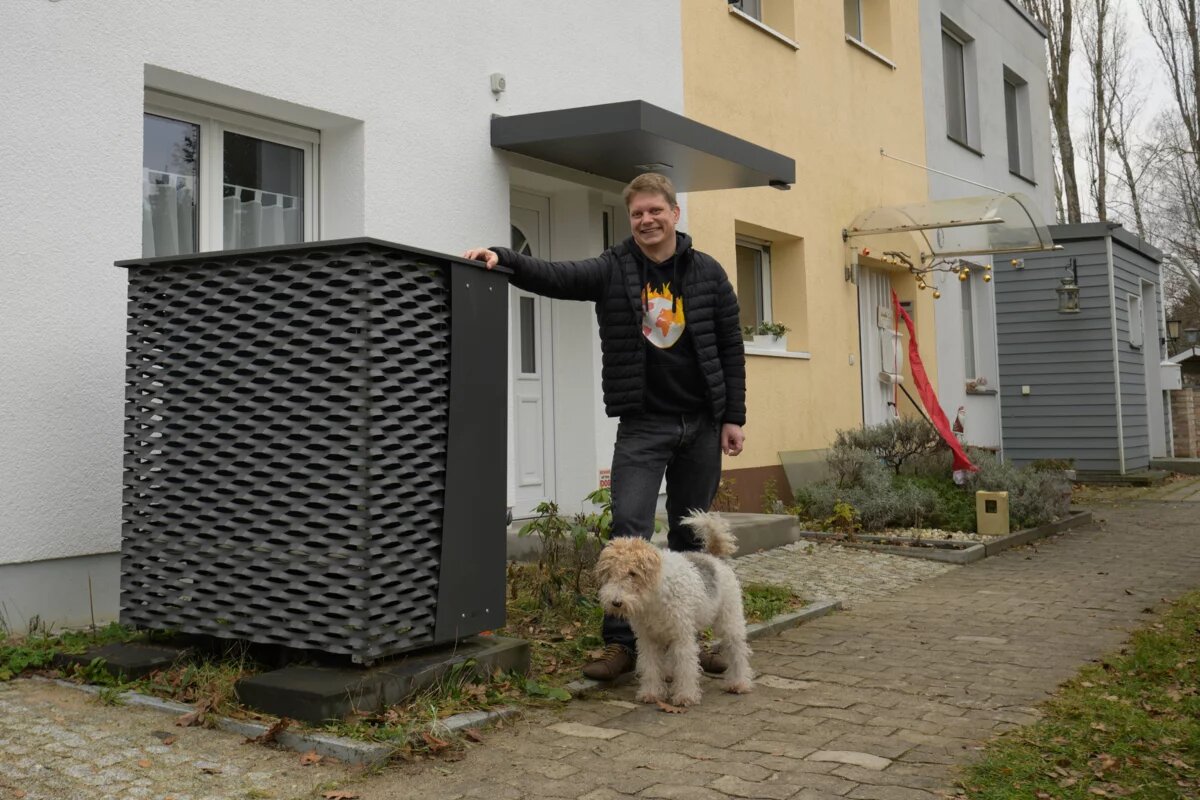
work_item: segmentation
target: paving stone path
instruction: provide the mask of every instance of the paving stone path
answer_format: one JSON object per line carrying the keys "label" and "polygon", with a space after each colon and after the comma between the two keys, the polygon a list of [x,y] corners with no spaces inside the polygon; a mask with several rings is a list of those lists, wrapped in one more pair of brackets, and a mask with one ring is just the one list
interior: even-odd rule
{"label": "paving stone path", "polygon": [[[956,766],[969,760],[990,735],[1037,719],[1034,706],[1085,663],[1117,648],[1160,600],[1200,586],[1200,535],[1193,502],[1127,502],[1099,512],[1099,524],[964,567],[924,576],[908,562],[893,567],[917,580],[884,597],[862,597],[855,607],[754,644],[758,689],[748,696],[724,695],[715,681],[706,681],[704,702],[682,715],[672,715],[634,703],[631,685],[487,732],[460,762],[431,761],[390,767],[367,777],[335,764],[301,767],[296,754],[243,744],[240,738],[214,731],[172,728],[172,719],[143,709],[107,707],[74,690],[25,680],[0,685],[0,798],[250,798],[321,798],[333,780],[363,800],[422,798],[728,798],[932,800],[953,786]],[[816,562],[780,563],[761,578],[795,579]],[[179,742],[163,746],[155,731],[179,733]]]}
{"label": "paving stone path", "polygon": [[571,703],[559,714],[537,714],[507,730],[493,732],[461,762],[396,768],[352,785],[363,800],[406,798],[686,798],[700,800],[727,798],[934,800],[953,788],[955,765],[966,763],[989,736],[1037,719],[1035,705],[1087,662],[1117,648],[1162,599],[1200,586],[1200,535],[1192,504],[1141,503],[1101,513],[1107,521],[970,565],[756,644],[754,664],[761,675],[756,693],[744,696],[723,695],[715,681],[706,681],[703,704],[679,716],[632,703],[633,687],[621,687],[604,698]]}

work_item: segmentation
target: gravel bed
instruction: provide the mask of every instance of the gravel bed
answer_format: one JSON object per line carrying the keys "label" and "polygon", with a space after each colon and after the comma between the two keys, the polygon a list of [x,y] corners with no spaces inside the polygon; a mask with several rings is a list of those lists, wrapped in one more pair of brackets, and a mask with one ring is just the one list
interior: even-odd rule
{"label": "gravel bed", "polygon": [[922,559],[880,553],[838,545],[798,542],[789,545],[744,556],[734,560],[733,565],[741,582],[757,582],[788,586],[808,601],[838,599],[848,608],[873,598],[890,595],[911,585],[960,567],[956,565]]}

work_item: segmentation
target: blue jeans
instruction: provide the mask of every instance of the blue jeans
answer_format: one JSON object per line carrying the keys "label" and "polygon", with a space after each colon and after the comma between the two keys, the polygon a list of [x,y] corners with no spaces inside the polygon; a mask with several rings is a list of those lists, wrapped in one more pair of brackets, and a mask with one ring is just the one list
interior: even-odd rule
{"label": "blue jeans", "polygon": [[[620,420],[615,445],[611,474],[612,523],[611,536],[638,536],[649,539],[653,533],[658,494],[665,473],[666,479],[666,508],[668,516],[668,548],[677,551],[694,551],[701,548],[690,528],[681,524],[681,519],[694,510],[708,511],[716,495],[721,474],[720,425],[706,412],[682,415],[645,414],[624,416]],[[635,651],[636,639],[627,621],[605,614],[602,631],[605,644],[620,644]]]}

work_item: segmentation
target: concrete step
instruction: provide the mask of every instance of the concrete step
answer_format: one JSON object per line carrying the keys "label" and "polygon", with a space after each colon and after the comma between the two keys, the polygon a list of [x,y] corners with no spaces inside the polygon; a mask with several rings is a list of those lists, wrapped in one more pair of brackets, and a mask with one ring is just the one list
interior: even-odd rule
{"label": "concrete step", "polygon": [[1161,469],[1148,469],[1124,474],[1109,472],[1096,472],[1078,471],[1075,483],[1094,485],[1140,486],[1157,486],[1165,482],[1171,473]]}
{"label": "concrete step", "polygon": [[1162,458],[1160,459],[1152,459],[1150,465],[1152,469],[1185,474],[1200,475],[1200,458]]}

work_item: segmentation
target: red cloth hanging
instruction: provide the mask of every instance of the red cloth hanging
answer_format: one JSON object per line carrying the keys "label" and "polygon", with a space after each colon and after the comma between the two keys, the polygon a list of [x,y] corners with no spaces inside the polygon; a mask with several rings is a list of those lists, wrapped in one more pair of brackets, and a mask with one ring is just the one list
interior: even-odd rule
{"label": "red cloth hanging", "polygon": [[909,357],[911,370],[916,388],[932,424],[953,452],[952,471],[978,471],[977,467],[971,463],[958,440],[953,434],[949,423],[938,401],[935,391],[930,383],[919,353],[914,324],[910,317],[901,305],[894,290],[891,292],[894,308],[899,316],[903,318],[909,332]]}

